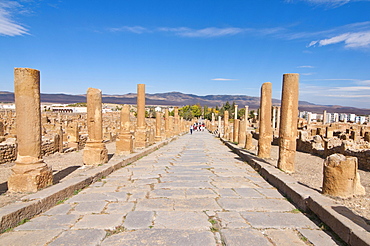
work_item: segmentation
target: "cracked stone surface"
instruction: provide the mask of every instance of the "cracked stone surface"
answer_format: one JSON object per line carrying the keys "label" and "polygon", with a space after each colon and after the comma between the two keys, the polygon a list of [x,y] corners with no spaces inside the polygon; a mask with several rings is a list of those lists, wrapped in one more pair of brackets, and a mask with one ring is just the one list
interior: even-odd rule
{"label": "cracked stone surface", "polygon": [[[191,135],[185,135],[156,151],[117,171],[84,189],[78,194],[10,231],[0,235],[0,244],[5,245],[198,245],[202,246],[213,245],[293,245],[306,245],[310,242],[316,245],[337,245],[330,237],[290,203],[272,186],[263,179],[246,163],[242,161],[215,137],[207,132],[195,132]],[[301,238],[307,238],[306,243]]]}

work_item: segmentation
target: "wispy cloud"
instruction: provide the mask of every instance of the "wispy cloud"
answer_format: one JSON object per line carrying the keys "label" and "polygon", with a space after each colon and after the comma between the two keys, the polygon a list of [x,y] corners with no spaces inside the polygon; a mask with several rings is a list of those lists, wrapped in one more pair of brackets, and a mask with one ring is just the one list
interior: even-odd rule
{"label": "wispy cloud", "polygon": [[23,26],[15,21],[14,18],[14,14],[25,10],[20,10],[22,9],[22,5],[15,1],[6,1],[6,0],[0,2],[0,35],[7,36],[16,36],[28,34],[28,30]]}
{"label": "wispy cloud", "polygon": [[305,65],[303,66],[299,66],[296,68],[314,68],[314,66]]}
{"label": "wispy cloud", "polygon": [[113,32],[129,32],[137,34],[148,33],[160,33],[158,32],[166,33],[170,33],[174,35],[182,37],[197,38],[209,38],[216,37],[231,36],[244,33],[255,35],[263,36],[276,34],[285,29],[281,27],[265,28],[258,29],[254,28],[224,27],[226,28],[213,27],[209,27],[198,29],[186,27],[168,27],[148,28],[140,26],[121,26],[123,27],[108,28],[108,31]]}
{"label": "wispy cloud", "polygon": [[[312,80],[307,80],[300,84],[300,95],[303,100],[310,100],[315,98],[318,102],[324,103],[328,103],[329,100],[324,99],[328,97],[333,98],[365,99],[370,97],[370,80],[348,79],[319,79],[324,82],[321,84],[325,84],[324,81],[338,81],[338,83],[341,81],[349,81],[347,86],[329,86],[331,85],[320,86],[313,84],[309,83],[309,81],[319,81],[314,79]],[[349,104],[361,102],[348,101]],[[361,107],[361,104],[356,105]]]}
{"label": "wispy cloud", "polygon": [[368,1],[370,0],[286,0],[286,2],[290,3],[294,2],[301,1],[307,2],[314,5],[322,5],[326,7],[331,7],[333,8],[341,6],[351,2]]}
{"label": "wispy cloud", "polygon": [[159,28],[158,30],[162,31],[175,33],[176,35],[186,37],[216,37],[232,35],[238,34],[244,32],[245,30],[241,28],[230,27],[228,28],[220,28],[212,27],[201,29],[193,29],[182,27],[178,28]]}
{"label": "wispy cloud", "polygon": [[113,28],[109,28],[109,31],[114,32],[130,32],[138,34],[146,33],[151,31],[146,28],[139,26],[121,26],[123,27]]}
{"label": "wispy cloud", "polygon": [[335,44],[343,42],[344,43],[346,48],[366,48],[370,47],[370,29],[369,31],[363,32],[346,33],[335,36],[330,38],[313,41],[310,42],[309,47],[317,45],[320,46],[324,46],[332,44]]}
{"label": "wispy cloud", "polygon": [[233,79],[221,78],[215,78],[210,80],[219,81],[234,81],[237,79]]}

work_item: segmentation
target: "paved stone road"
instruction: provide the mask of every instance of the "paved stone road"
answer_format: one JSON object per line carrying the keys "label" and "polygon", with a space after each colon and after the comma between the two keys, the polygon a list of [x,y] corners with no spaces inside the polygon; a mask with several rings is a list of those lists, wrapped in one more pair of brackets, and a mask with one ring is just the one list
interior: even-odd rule
{"label": "paved stone road", "polygon": [[205,132],[196,132],[192,135],[186,135],[151,154],[95,183],[78,194],[40,215],[0,236],[0,245],[179,245],[301,245],[307,245],[307,240],[316,245],[336,245],[332,239],[292,205],[273,187],[261,178],[250,166],[243,162],[216,138]]}

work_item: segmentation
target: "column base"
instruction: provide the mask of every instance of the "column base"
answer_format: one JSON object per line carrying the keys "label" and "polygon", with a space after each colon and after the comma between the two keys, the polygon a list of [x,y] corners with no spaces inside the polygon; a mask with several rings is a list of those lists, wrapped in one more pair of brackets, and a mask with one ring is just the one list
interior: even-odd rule
{"label": "column base", "polygon": [[108,161],[108,151],[105,146],[105,144],[101,142],[102,141],[96,142],[88,141],[85,146],[83,154],[83,163],[86,165],[97,165],[105,163],[109,162]]}
{"label": "column base", "polygon": [[8,190],[11,192],[35,192],[40,189],[44,188],[53,184],[53,179],[52,170],[42,159],[34,163],[27,162],[27,163],[16,162],[15,166],[12,169],[12,174],[8,180]]}
{"label": "column base", "polygon": [[140,129],[142,128],[137,128],[136,132],[135,133],[135,148],[144,148],[148,147],[148,142],[146,128]]}
{"label": "column base", "polygon": [[120,134],[116,140],[116,152],[114,152],[118,155],[127,155],[133,153],[133,138],[131,134]]}

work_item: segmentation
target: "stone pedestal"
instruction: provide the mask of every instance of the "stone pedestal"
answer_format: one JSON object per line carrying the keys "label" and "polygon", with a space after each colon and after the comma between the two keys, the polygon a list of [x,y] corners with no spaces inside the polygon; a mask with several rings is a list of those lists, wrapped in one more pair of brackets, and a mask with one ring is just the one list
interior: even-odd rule
{"label": "stone pedestal", "polygon": [[83,156],[83,160],[84,164],[89,165],[97,165],[102,164],[108,162],[108,152],[105,146],[105,144],[100,141],[93,141],[89,140],[86,144],[84,149]]}
{"label": "stone pedestal", "polygon": [[18,152],[15,164],[12,168],[12,173],[8,181],[8,190],[11,192],[35,192],[39,189],[43,188],[52,184],[53,181],[52,170],[49,166],[44,163],[41,154],[41,145],[42,141],[41,134],[41,121],[40,98],[40,72],[37,70],[26,68],[14,68],[14,90],[16,110],[17,139],[18,147]]}
{"label": "stone pedestal", "polygon": [[87,93],[87,111],[88,133],[88,139],[85,146],[83,154],[83,163],[86,165],[97,165],[102,164],[108,162],[108,152],[104,143],[103,142],[102,114],[102,94],[101,90],[93,88],[88,88]]}
{"label": "stone pedestal", "polygon": [[129,105],[124,104],[121,111],[120,122],[120,132],[116,140],[116,154],[119,155],[124,155],[129,154],[133,152],[133,137],[130,131],[131,124],[130,121],[130,110]]}
{"label": "stone pedestal", "polygon": [[251,132],[247,132],[246,135],[245,149],[247,150],[251,150],[255,147],[253,147],[253,141],[252,143],[253,137]]}
{"label": "stone pedestal", "polygon": [[137,127],[135,133],[135,148],[144,148],[148,147],[148,145],[147,132],[146,127]]}
{"label": "stone pedestal", "polygon": [[283,74],[283,83],[281,105],[281,111],[279,135],[279,149],[278,168],[286,172],[291,173],[295,171],[295,163],[296,143],[297,133],[298,111],[298,104],[299,82],[299,74]]}
{"label": "stone pedestal", "polygon": [[333,154],[326,158],[324,162],[324,167],[323,188],[322,190],[323,194],[345,198],[351,197],[354,195],[365,195],[365,189],[361,184],[359,175],[357,171],[358,166],[356,157],[347,157],[341,154]]}
{"label": "stone pedestal", "polygon": [[259,118],[260,116],[259,129],[258,152],[258,157],[263,158],[269,158],[270,156],[272,137],[271,117],[272,95],[272,84],[269,82],[267,82],[262,84],[261,90],[260,107],[260,111]]}

